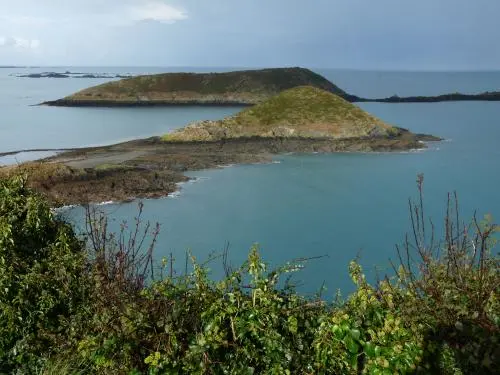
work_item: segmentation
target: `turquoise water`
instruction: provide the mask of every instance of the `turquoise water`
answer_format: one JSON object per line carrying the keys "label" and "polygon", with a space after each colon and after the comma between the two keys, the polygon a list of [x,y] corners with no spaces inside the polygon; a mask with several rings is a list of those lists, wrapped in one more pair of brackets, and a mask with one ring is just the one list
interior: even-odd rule
{"label": "turquoise water", "polygon": [[[35,105],[44,101],[60,98],[87,87],[106,82],[110,79],[91,79],[75,78],[71,79],[19,78],[12,75],[21,73],[47,71],[65,72],[67,69],[74,72],[119,73],[129,74],[154,73],[170,70],[157,68],[64,68],[16,69],[0,69],[0,153],[19,150],[36,149],[67,148],[102,145],[138,138],[162,134],[197,120],[222,118],[239,110],[235,108],[222,108],[192,107],[187,112],[183,107],[155,108],[57,108]],[[11,160],[4,159],[4,164]]]}
{"label": "turquoise water", "polygon": [[[363,265],[373,273],[375,266],[387,271],[388,259],[395,256],[395,244],[403,241],[404,235],[410,228],[407,206],[407,197],[416,196],[416,175],[424,172],[426,209],[439,229],[444,212],[447,192],[457,190],[464,219],[469,219],[476,209],[479,217],[488,212],[500,218],[498,191],[500,151],[496,144],[500,138],[500,105],[493,103],[448,103],[444,105],[405,105],[397,106],[373,104],[365,108],[382,118],[399,123],[419,131],[430,131],[446,137],[449,141],[432,144],[427,151],[390,154],[289,155],[277,157],[278,164],[236,166],[229,168],[191,173],[200,179],[194,183],[183,185],[180,195],[173,198],[144,201],[148,220],[163,223],[157,253],[158,258],[173,253],[177,259],[183,259],[185,249],[190,249],[199,259],[205,259],[211,251],[220,251],[229,241],[233,264],[242,263],[252,243],[259,242],[266,258],[274,264],[301,257],[329,255],[323,259],[310,262],[298,276],[307,291],[312,292],[325,281],[331,292],[337,288],[348,291],[351,287],[347,273],[348,262],[359,254]],[[118,221],[133,217],[137,210],[135,203],[103,207]],[[221,269],[214,263],[214,273],[219,276]]]}
{"label": "turquoise water", "polygon": [[[500,160],[500,103],[462,102],[423,104],[388,104],[364,103],[361,107],[392,124],[445,137],[446,141],[431,144],[428,150],[416,152],[367,154],[299,155],[278,156],[272,164],[238,166],[190,173],[196,180],[181,186],[180,194],[162,199],[144,201],[146,219],[161,222],[161,232],[156,254],[158,259],[171,253],[183,264],[185,250],[190,249],[201,260],[206,259],[211,251],[220,251],[229,241],[231,262],[236,265],[245,259],[249,248],[256,242],[260,243],[265,258],[275,265],[299,257],[328,256],[311,262],[297,277],[303,291],[314,292],[326,281],[330,297],[338,287],[345,291],[352,289],[347,274],[347,263],[359,254],[364,265],[373,277],[375,266],[387,271],[388,259],[395,256],[394,244],[402,242],[409,227],[407,198],[416,195],[416,175],[424,172],[426,210],[439,228],[442,221],[448,191],[458,190],[463,217],[469,220],[476,209],[479,217],[488,212],[500,218],[499,194],[500,176],[498,164]],[[406,95],[459,91],[477,92],[500,88],[500,73],[359,73],[335,71],[325,74],[342,87],[359,95],[376,96],[397,93]],[[158,118],[158,127],[167,125],[171,111],[167,108],[159,115],[149,111],[137,111],[136,120],[130,122],[120,109],[110,111],[109,119],[121,118],[114,129],[131,129],[139,134]],[[80,129],[98,110],[83,112],[54,108],[54,115],[63,119],[68,133]],[[124,219],[131,220],[137,212],[137,203],[100,206],[112,216],[114,228]],[[26,142],[42,142],[43,133],[52,115],[45,117],[38,115],[27,128],[31,133]],[[89,122],[86,137],[97,139],[104,134],[110,139],[118,135]],[[76,208],[66,212],[67,217],[81,224],[81,209]],[[192,109],[184,109],[180,112],[185,120],[195,115]],[[221,276],[220,263],[213,263],[213,276]],[[425,92],[414,91],[425,87]],[[0,124],[5,129],[3,117]]]}

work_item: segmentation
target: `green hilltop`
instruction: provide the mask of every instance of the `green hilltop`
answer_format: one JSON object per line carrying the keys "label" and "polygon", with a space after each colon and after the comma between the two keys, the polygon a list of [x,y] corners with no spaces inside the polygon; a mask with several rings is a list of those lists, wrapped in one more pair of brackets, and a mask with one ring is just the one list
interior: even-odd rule
{"label": "green hilltop", "polygon": [[49,105],[72,106],[92,106],[107,105],[111,106],[196,104],[209,105],[252,105],[263,101],[283,91],[294,87],[307,85],[316,87],[347,98],[349,95],[322,76],[308,69],[295,67],[293,68],[276,68],[227,72],[223,73],[169,73],[139,76],[106,83],[85,89],[62,99],[44,103]]}
{"label": "green hilltop", "polygon": [[398,134],[398,129],[391,126],[338,96],[330,92],[312,86],[302,86],[287,90],[261,103],[242,111],[235,115],[219,121],[204,121],[192,124],[175,132],[166,135],[162,138],[167,141],[207,141],[243,137],[287,137],[310,138],[329,138],[336,139],[364,137],[386,136]]}

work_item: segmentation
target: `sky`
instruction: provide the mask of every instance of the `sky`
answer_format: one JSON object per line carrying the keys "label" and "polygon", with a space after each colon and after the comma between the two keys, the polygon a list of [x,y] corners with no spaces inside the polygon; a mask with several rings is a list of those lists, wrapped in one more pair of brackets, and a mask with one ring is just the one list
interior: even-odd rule
{"label": "sky", "polygon": [[231,0],[0,0],[0,65],[107,66],[269,67],[274,66],[303,66],[307,67],[376,70],[500,70],[500,0]]}

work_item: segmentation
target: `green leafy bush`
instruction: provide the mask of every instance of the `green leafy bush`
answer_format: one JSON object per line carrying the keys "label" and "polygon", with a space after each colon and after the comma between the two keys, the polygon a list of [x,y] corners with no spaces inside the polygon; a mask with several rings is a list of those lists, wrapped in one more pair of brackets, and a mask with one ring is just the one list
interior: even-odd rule
{"label": "green leafy bush", "polygon": [[[271,271],[256,247],[252,248],[246,262],[237,269],[226,268],[226,277],[218,281],[210,279],[208,268],[191,257],[192,271],[179,275],[173,272],[171,263],[164,259],[160,272],[154,265],[152,253],[159,227],[141,226],[142,205],[131,233],[127,235],[124,227],[118,235],[107,233],[107,218],[87,210],[87,235],[80,241],[68,225],[58,220],[39,196],[27,188],[22,177],[0,181],[0,373],[87,374],[422,374],[494,374],[498,367],[500,318],[499,287],[500,283],[499,258],[493,252],[497,227],[489,220],[463,225],[458,221],[457,204],[449,202],[443,242],[434,242],[433,227],[424,221],[422,195],[416,205],[411,203],[412,234],[399,249],[393,275],[371,286],[356,260],[350,263],[349,270],[357,289],[343,301],[303,297],[287,282],[292,273],[302,268],[302,262],[293,262]],[[149,235],[152,243],[149,247],[142,248]]]}
{"label": "green leafy bush", "polygon": [[17,369],[28,373],[41,364],[46,357],[61,344],[62,333],[67,333],[68,321],[86,299],[84,287],[85,283],[85,259],[81,244],[76,238],[70,226],[54,218],[46,202],[33,192],[26,188],[24,179],[18,177],[0,181],[0,372],[8,373]]}
{"label": "green leafy bush", "polygon": [[374,288],[367,283],[360,267],[355,261],[350,263],[350,275],[357,287],[356,291],[349,298],[346,303],[325,320],[320,327],[315,344],[317,366],[320,373],[329,373],[356,374],[360,373],[377,374],[404,374],[413,372],[421,362],[423,354],[423,334],[406,322],[399,308],[393,303],[402,290],[393,288],[387,281],[381,282],[378,288]]}

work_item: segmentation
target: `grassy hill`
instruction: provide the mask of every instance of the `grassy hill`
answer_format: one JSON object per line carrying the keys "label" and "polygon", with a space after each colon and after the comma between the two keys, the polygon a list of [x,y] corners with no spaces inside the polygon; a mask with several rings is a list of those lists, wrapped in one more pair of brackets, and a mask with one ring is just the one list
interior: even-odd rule
{"label": "grassy hill", "polygon": [[287,90],[261,103],[246,109],[235,115],[219,121],[204,121],[193,124],[163,137],[166,141],[188,141],[197,140],[202,141],[254,136],[267,137],[287,137],[330,138],[337,139],[359,137],[387,136],[397,134],[398,130],[334,94],[316,87],[302,86]]}
{"label": "grassy hill", "polygon": [[294,87],[307,85],[319,88],[344,97],[349,97],[349,95],[322,76],[309,69],[297,68],[279,68],[256,70],[236,71],[224,73],[170,73],[140,76],[107,83],[86,89],[59,100],[45,103],[50,105],[73,106],[88,106],[108,105],[112,106],[129,105],[203,104],[222,105],[238,104],[242,105],[259,103],[283,91]]}

